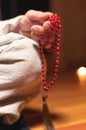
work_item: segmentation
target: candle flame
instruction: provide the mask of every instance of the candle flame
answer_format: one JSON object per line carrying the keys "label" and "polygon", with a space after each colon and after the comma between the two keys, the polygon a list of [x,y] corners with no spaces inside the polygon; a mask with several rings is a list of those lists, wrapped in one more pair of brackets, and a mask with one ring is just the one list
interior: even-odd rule
{"label": "candle flame", "polygon": [[78,67],[77,74],[81,76],[86,76],[86,68],[84,67],[80,67],[79,69]]}

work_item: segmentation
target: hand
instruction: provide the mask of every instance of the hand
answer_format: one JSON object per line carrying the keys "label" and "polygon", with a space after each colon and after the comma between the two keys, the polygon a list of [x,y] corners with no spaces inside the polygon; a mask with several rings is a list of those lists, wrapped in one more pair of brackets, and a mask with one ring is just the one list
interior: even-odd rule
{"label": "hand", "polygon": [[[20,22],[20,26],[19,33],[31,38],[38,41],[42,38],[44,37],[44,41],[42,42],[46,42],[46,36],[45,38],[46,35],[45,34],[47,30],[48,30],[51,25],[49,21],[48,20],[49,17],[52,16],[53,13],[49,12],[45,12],[39,11],[31,10],[27,12],[26,13],[23,17]],[[52,41],[53,43],[53,40],[51,40],[55,38],[52,38],[51,37],[50,42]]]}

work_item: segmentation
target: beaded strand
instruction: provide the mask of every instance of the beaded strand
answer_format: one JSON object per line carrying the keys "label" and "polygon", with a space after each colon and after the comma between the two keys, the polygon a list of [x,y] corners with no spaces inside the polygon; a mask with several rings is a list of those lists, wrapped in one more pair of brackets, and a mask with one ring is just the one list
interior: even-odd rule
{"label": "beaded strand", "polygon": [[[43,89],[44,93],[46,93],[55,83],[56,79],[58,75],[59,70],[60,58],[60,47],[61,39],[60,41],[61,31],[61,25],[60,18],[57,14],[53,14],[49,19],[50,23],[51,23],[51,27],[50,28],[46,34],[45,33],[46,37],[47,40],[45,44],[42,44],[42,39],[40,39],[40,54],[41,58],[42,70],[42,75]],[[56,49],[56,57],[54,69],[54,73],[51,81],[47,84],[45,70],[44,60],[43,53],[43,49],[47,50],[49,53],[54,52]],[[49,43],[49,38],[51,37],[54,36],[55,40],[54,38],[54,42],[53,42],[51,47],[50,48],[46,48],[46,46],[50,46],[49,45],[48,41]]]}

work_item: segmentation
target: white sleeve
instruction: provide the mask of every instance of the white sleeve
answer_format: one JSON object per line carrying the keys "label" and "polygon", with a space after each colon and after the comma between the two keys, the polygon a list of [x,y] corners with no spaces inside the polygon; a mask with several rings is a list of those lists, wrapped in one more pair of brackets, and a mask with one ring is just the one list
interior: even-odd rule
{"label": "white sleeve", "polygon": [[[11,42],[10,40],[8,44],[4,40],[4,45],[0,46],[0,89],[8,86],[12,88],[12,86],[18,85],[16,86],[21,86],[25,84],[26,84],[31,81],[37,77],[38,77],[41,72],[41,64],[40,57],[36,48],[39,48],[38,43],[33,40],[18,34],[14,33],[9,33],[5,35],[7,35],[7,36],[9,40],[11,36]],[[5,40],[7,41],[6,38]]]}
{"label": "white sleeve", "polygon": [[1,36],[10,32],[17,32],[18,31],[19,23],[20,19],[24,16],[22,15],[20,16],[18,16],[14,18],[2,21],[0,21],[0,36]]}

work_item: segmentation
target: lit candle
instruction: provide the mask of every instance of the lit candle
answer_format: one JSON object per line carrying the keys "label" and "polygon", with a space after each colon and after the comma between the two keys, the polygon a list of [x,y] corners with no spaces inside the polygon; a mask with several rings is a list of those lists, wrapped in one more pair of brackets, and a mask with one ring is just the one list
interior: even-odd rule
{"label": "lit candle", "polygon": [[86,67],[81,67],[77,69],[77,74],[79,79],[80,85],[81,86],[85,87],[86,85]]}

